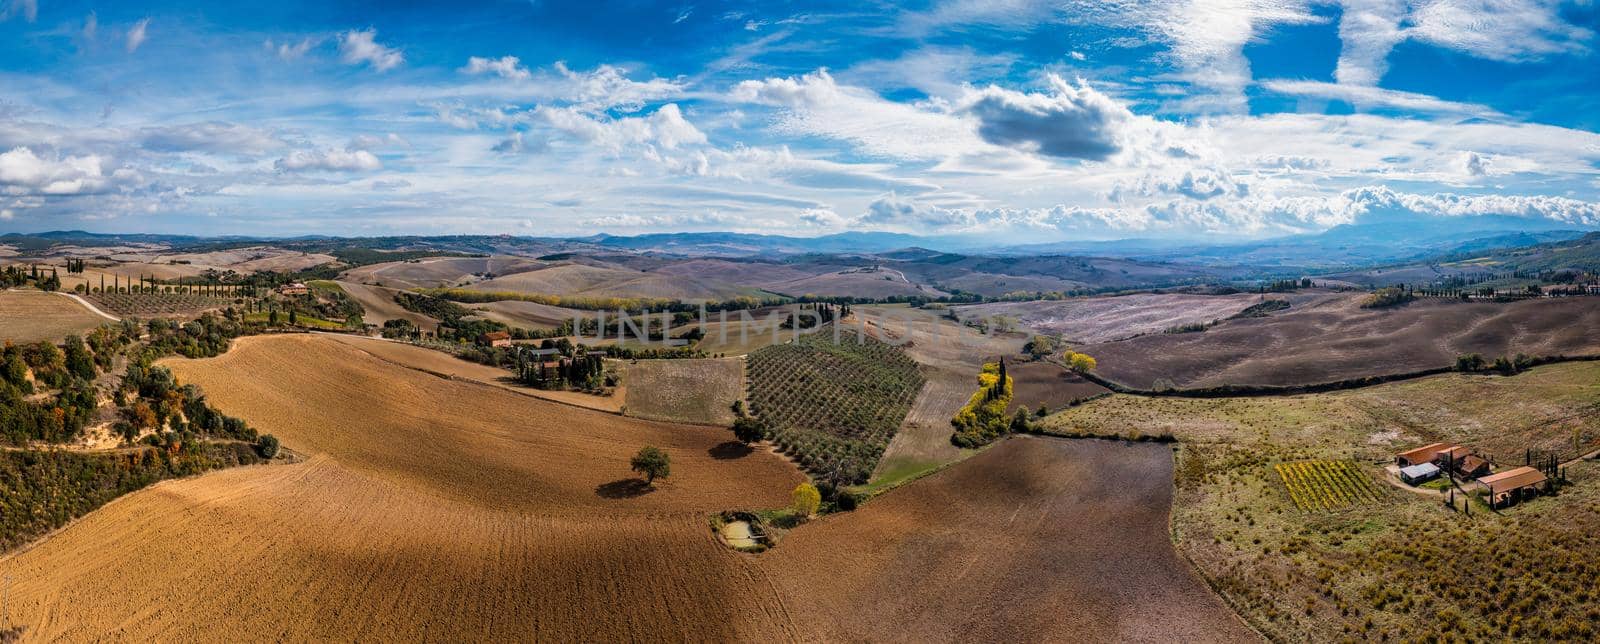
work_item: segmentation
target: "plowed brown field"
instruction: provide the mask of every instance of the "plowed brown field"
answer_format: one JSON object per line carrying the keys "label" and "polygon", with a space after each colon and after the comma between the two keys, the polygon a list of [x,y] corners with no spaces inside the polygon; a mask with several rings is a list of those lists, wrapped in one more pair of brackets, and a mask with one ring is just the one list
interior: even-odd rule
{"label": "plowed brown field", "polygon": [[1206,387],[1230,384],[1269,385],[1307,384],[1451,366],[1459,354],[1478,353],[1488,356],[1579,354],[1600,352],[1600,298],[1582,297],[1499,303],[1428,299],[1389,309],[1362,309],[1363,294],[1330,294],[1296,302],[1291,309],[1261,318],[1229,320],[1204,332],[1148,335],[1124,341],[1085,346],[1080,350],[1098,359],[1097,374],[1127,385],[1144,388],[1164,379],[1179,387]]}
{"label": "plowed brown field", "polygon": [[[1143,639],[1220,641],[1250,636],[1174,555],[1166,534],[1172,460],[1163,446],[1015,439],[847,514],[796,530],[774,551],[754,557],[718,546],[705,521],[712,510],[782,506],[800,476],[786,461],[764,451],[726,458],[727,430],[648,422],[567,407],[476,384],[446,380],[392,364],[324,336],[247,337],[220,359],[168,362],[182,381],[202,385],[214,403],[310,457],[300,464],[249,467],[161,484],[112,503],[38,546],[0,562],[12,578],[9,613],[31,639],[208,640],[713,640]],[[628,482],[627,458],[642,444],[658,444],[673,458],[673,476],[642,495]]]}
{"label": "plowed brown field", "polygon": [[780,589],[810,604],[794,615],[805,631],[825,633],[825,639],[879,641],[1075,641],[1084,642],[1163,641],[1219,642],[1252,640],[1254,636],[1175,554],[1167,533],[1173,459],[1167,446],[1097,441],[1015,438],[948,469],[889,494],[851,514],[832,516],[790,534],[781,546],[763,557]]}

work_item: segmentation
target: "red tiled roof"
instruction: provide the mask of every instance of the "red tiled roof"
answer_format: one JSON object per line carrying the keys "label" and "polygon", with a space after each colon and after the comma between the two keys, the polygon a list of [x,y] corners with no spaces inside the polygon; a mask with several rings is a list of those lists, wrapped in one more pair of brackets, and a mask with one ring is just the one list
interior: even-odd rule
{"label": "red tiled roof", "polygon": [[1479,478],[1478,481],[1496,492],[1508,491],[1542,483],[1547,479],[1544,473],[1534,468],[1525,466]]}

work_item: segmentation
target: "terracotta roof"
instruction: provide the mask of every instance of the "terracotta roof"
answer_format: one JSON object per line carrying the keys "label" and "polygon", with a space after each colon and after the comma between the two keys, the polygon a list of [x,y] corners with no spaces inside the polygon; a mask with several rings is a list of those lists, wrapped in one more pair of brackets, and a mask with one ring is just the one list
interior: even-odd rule
{"label": "terracotta roof", "polygon": [[1421,462],[1431,461],[1433,457],[1442,451],[1451,447],[1452,445],[1440,442],[1427,445],[1404,452],[1400,453],[1398,456],[1414,463]]}
{"label": "terracotta roof", "polygon": [[510,339],[510,333],[503,331],[497,331],[493,332],[489,332],[482,335],[483,339],[491,341],[500,340],[505,340]]}
{"label": "terracotta roof", "polygon": [[1446,450],[1442,450],[1441,453],[1449,456],[1454,463],[1471,456],[1471,449],[1465,446],[1456,446]]}
{"label": "terracotta roof", "polygon": [[1508,491],[1542,483],[1546,480],[1546,475],[1535,468],[1525,466],[1479,478],[1479,482],[1489,487],[1496,492]]}
{"label": "terracotta roof", "polygon": [[1471,472],[1487,465],[1487,461],[1477,456],[1469,455],[1458,462],[1458,466],[1462,471]]}

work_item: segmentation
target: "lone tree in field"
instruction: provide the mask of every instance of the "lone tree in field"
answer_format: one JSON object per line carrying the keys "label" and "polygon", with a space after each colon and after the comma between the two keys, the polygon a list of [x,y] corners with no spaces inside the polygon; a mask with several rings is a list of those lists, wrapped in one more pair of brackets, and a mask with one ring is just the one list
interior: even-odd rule
{"label": "lone tree in field", "polygon": [[766,430],[763,423],[758,419],[746,416],[742,416],[736,419],[732,427],[736,439],[745,444],[755,443],[765,438]]}
{"label": "lone tree in field", "polygon": [[821,498],[819,490],[812,483],[801,483],[792,492],[792,507],[798,516],[805,517],[811,517],[820,509]]}
{"label": "lone tree in field", "polygon": [[667,478],[670,474],[670,460],[667,454],[658,448],[651,446],[645,446],[631,459],[631,467],[632,471],[645,475],[647,480],[647,484],[653,485],[653,481],[657,478]]}

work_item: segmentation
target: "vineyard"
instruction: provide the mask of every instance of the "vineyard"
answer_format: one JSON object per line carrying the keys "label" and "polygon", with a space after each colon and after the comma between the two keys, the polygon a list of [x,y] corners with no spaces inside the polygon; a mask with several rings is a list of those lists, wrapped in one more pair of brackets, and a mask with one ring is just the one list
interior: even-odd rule
{"label": "vineyard", "polygon": [[836,342],[826,331],[799,337],[794,343],[767,347],[750,354],[748,362],[750,408],[768,427],[771,439],[800,466],[818,477],[846,484],[866,482],[924,383],[916,363],[900,349],[870,338],[845,337]]}
{"label": "vineyard", "polygon": [[1378,492],[1369,477],[1350,461],[1313,460],[1288,463],[1279,463],[1274,466],[1297,507],[1303,510],[1331,510],[1378,500]]}
{"label": "vineyard", "polygon": [[168,293],[97,293],[87,296],[101,308],[121,316],[154,317],[196,313],[207,310],[226,307],[234,304],[235,299],[188,293],[184,294]]}

